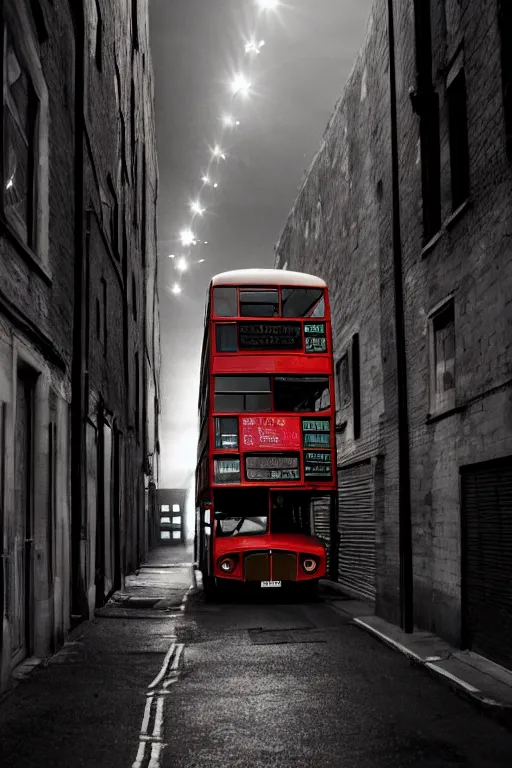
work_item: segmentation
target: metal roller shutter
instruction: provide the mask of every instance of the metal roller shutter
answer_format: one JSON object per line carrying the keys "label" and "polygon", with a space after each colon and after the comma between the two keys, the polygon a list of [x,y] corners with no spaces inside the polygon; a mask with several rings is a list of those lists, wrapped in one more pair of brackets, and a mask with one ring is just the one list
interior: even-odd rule
{"label": "metal roller shutter", "polygon": [[364,463],[338,472],[339,493],[339,513],[338,522],[340,538],[339,547],[338,572],[339,582],[349,594],[374,603],[376,594],[375,581],[375,526],[374,503],[374,482],[371,462]]}
{"label": "metal roller shutter", "polygon": [[462,505],[462,594],[463,644],[512,670],[512,459],[503,462],[465,468],[461,469]]}
{"label": "metal roller shutter", "polygon": [[312,499],[312,509],[313,533],[324,542],[327,550],[327,571],[329,571],[330,562],[331,526],[331,497],[327,496],[317,497]]}

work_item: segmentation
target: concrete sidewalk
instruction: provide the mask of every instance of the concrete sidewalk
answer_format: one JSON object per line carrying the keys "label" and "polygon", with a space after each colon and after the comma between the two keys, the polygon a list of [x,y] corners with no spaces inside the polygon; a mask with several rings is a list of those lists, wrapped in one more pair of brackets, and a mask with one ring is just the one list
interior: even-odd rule
{"label": "concrete sidewalk", "polygon": [[372,607],[364,602],[352,599],[344,594],[339,584],[328,580],[321,580],[322,595],[333,609],[343,614],[352,616],[354,624],[406,656],[413,662],[421,666],[427,671],[452,687],[456,692],[472,701],[480,710],[512,728],[512,672],[471,651],[462,651],[451,646],[446,642],[432,633],[416,630],[411,634],[406,634],[398,627],[374,615]]}
{"label": "concrete sidewalk", "polygon": [[177,632],[184,616],[184,607],[192,585],[193,566],[187,549],[163,547],[152,552],[137,574],[127,578],[124,590],[115,594],[103,608],[97,610],[94,618],[78,626],[69,636],[60,650],[18,676],[13,687],[0,701],[0,765],[4,768],[70,768],[90,768],[94,767],[125,768],[133,763],[140,740],[141,721],[147,699],[148,684],[155,678],[173,647],[178,647]]}

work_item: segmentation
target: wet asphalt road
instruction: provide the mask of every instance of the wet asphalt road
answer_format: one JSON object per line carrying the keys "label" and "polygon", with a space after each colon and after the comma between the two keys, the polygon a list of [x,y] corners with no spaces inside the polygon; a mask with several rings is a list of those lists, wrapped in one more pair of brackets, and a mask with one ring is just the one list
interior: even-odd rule
{"label": "wet asphalt road", "polygon": [[351,623],[350,617],[342,612],[343,602],[306,601],[266,593],[251,599],[229,598],[218,604],[206,604],[201,590],[190,592],[190,567],[148,565],[94,620],[81,626],[60,652],[49,659],[0,702],[0,768],[223,768],[275,766],[282,768],[377,768],[474,766],[479,768],[512,767],[512,733],[485,717],[448,688]]}
{"label": "wet asphalt road", "polygon": [[186,645],[180,677],[166,706],[165,732],[168,736],[162,764],[166,768],[213,768],[229,766],[273,766],[303,768],[377,768],[477,766],[483,768],[512,765],[512,733],[476,712],[472,706],[400,655],[350,623],[350,619],[322,602],[294,602],[281,605],[275,595],[250,604],[227,600],[219,605],[208,605],[200,594],[191,597],[177,637]]}

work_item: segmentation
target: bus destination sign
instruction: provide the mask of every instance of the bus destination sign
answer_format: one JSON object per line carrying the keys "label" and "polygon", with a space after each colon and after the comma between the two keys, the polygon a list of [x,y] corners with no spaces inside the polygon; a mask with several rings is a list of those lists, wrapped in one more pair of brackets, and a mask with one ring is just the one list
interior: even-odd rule
{"label": "bus destination sign", "polygon": [[299,457],[295,456],[284,456],[260,455],[246,457],[246,476],[248,481],[261,481],[268,480],[277,481],[286,480],[291,481],[300,479]]}
{"label": "bus destination sign", "polygon": [[329,420],[321,419],[323,420],[316,420],[304,419],[302,423],[302,428],[303,432],[330,432],[330,424]]}
{"label": "bus destination sign", "polygon": [[253,449],[275,448],[294,449],[300,449],[301,445],[300,436],[300,426],[298,417],[292,417],[252,416],[241,418],[241,443],[244,448]]}
{"label": "bus destination sign", "polygon": [[305,323],[304,327],[305,343],[305,349],[307,353],[326,353],[327,349],[326,328],[325,323]]}
{"label": "bus destination sign", "polygon": [[305,477],[309,478],[313,478],[332,479],[331,454],[327,452],[305,452]]}
{"label": "bus destination sign", "polygon": [[302,350],[302,340],[301,327],[300,323],[270,323],[246,322],[239,324],[238,328],[239,332],[239,348],[244,350],[259,349],[288,350]]}

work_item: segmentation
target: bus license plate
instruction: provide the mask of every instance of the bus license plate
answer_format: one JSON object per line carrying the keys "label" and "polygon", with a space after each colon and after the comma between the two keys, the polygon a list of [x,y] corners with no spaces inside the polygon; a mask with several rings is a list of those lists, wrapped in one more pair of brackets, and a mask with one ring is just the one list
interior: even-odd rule
{"label": "bus license plate", "polygon": [[278,588],[282,586],[282,582],[280,581],[262,581],[261,583],[261,587],[264,588]]}

